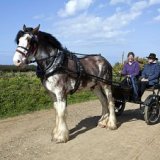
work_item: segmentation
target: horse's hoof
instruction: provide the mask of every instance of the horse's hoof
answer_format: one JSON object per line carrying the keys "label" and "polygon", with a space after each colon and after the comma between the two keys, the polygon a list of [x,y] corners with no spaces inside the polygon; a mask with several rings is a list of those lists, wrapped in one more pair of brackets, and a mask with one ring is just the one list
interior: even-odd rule
{"label": "horse's hoof", "polygon": [[113,125],[109,124],[108,127],[110,130],[116,130],[117,129],[117,125],[115,124],[111,124]]}
{"label": "horse's hoof", "polygon": [[113,126],[111,127],[107,127],[111,130],[116,130],[117,128],[117,126]]}
{"label": "horse's hoof", "polygon": [[106,128],[107,126],[108,125],[102,122],[100,122],[99,121],[98,126],[102,128]]}
{"label": "horse's hoof", "polygon": [[65,143],[69,140],[57,139],[56,142],[57,144],[61,143]]}
{"label": "horse's hoof", "polygon": [[65,143],[69,140],[66,139],[65,140],[63,139],[57,139],[53,138],[52,137],[51,142],[54,142],[58,144],[59,143]]}
{"label": "horse's hoof", "polygon": [[67,136],[66,138],[54,138],[55,143],[58,143],[56,144],[61,143],[66,143],[68,140]]}
{"label": "horse's hoof", "polygon": [[59,138],[57,134],[56,134],[52,137],[51,141],[53,142],[54,141],[56,143],[65,143],[69,140],[69,136],[62,137],[60,136]]}

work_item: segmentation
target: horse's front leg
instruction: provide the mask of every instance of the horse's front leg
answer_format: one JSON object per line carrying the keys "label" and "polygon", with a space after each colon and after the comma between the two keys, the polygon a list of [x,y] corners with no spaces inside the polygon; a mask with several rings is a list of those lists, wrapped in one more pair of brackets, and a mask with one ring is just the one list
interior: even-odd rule
{"label": "horse's front leg", "polygon": [[54,107],[56,111],[56,123],[55,127],[53,131],[53,136],[54,140],[58,143],[67,142],[69,138],[69,133],[68,128],[66,122],[66,117],[67,113],[66,108],[66,99],[63,98],[63,99],[59,97],[61,96],[57,95],[56,94],[57,98],[57,102],[54,102]]}

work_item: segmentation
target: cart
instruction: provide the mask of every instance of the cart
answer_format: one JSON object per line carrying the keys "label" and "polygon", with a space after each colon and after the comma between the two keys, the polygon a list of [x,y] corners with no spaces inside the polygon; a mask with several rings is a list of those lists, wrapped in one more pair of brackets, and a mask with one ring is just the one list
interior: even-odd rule
{"label": "cart", "polygon": [[160,94],[159,96],[160,90],[160,83],[146,90],[152,91],[151,92],[151,93],[143,102],[141,101],[134,101],[133,98],[133,90],[131,86],[129,85],[124,85],[120,82],[121,83],[114,83],[113,81],[112,86],[112,93],[115,100],[115,112],[117,116],[120,116],[123,112],[125,108],[127,102],[135,103],[140,105],[140,112],[144,117],[145,122],[149,125],[155,124],[158,123],[158,122],[160,118]]}

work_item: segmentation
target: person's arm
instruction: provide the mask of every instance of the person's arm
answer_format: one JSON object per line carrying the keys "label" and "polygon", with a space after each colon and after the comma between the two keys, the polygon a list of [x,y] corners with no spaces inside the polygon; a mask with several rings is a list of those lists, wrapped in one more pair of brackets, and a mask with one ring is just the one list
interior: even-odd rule
{"label": "person's arm", "polygon": [[147,65],[144,65],[144,67],[142,71],[141,77],[143,78],[147,78],[146,77]]}
{"label": "person's arm", "polygon": [[125,63],[121,73],[123,75],[127,75],[127,67]]}
{"label": "person's arm", "polygon": [[130,76],[135,76],[139,75],[140,67],[138,62],[135,62],[135,68],[134,73]]}
{"label": "person's arm", "polygon": [[141,81],[144,82],[148,81],[147,72],[148,69],[147,65],[145,65],[143,70],[142,73],[141,77]]}
{"label": "person's arm", "polygon": [[154,71],[154,73],[150,76],[148,78],[149,81],[156,79],[158,79],[159,75],[159,71],[160,73],[159,69],[159,65],[156,65]]}

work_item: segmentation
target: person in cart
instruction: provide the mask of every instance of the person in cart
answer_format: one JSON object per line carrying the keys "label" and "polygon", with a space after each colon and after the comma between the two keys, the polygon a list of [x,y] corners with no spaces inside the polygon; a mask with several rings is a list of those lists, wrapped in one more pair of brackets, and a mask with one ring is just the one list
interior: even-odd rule
{"label": "person in cart", "polygon": [[157,63],[158,59],[156,56],[156,54],[152,53],[150,53],[148,57],[146,57],[148,60],[148,64],[145,65],[143,71],[142,71],[140,87],[140,96],[141,98],[143,94],[146,89],[151,87],[155,85],[159,82],[160,72],[160,65]]}
{"label": "person in cart", "polygon": [[127,56],[127,62],[125,63],[121,73],[122,75],[130,78],[132,87],[133,87],[133,99],[134,101],[138,101],[139,99],[138,89],[138,85],[137,82],[140,70],[140,66],[138,62],[133,58],[135,58],[135,54],[133,52],[129,52]]}

